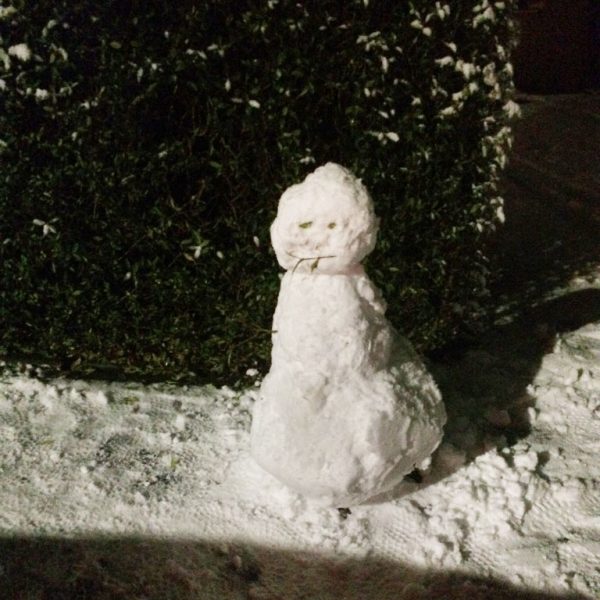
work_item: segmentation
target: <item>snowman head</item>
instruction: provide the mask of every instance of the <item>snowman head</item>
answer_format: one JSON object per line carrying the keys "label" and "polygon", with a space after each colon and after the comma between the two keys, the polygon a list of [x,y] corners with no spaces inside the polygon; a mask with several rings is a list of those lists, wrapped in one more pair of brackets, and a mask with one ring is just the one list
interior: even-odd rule
{"label": "snowman head", "polygon": [[307,273],[342,273],[359,263],[374,249],[379,220],[374,213],[372,201],[363,183],[346,169],[336,163],[327,163],[308,175],[303,182],[290,186],[280,198],[277,216],[271,227],[271,239],[279,264],[284,268]]}

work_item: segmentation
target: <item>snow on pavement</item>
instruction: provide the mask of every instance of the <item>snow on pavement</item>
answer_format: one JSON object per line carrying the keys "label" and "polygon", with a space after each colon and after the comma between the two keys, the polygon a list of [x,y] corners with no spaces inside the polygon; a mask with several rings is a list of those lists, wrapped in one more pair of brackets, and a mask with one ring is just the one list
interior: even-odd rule
{"label": "snow on pavement", "polygon": [[[478,440],[475,420],[449,431],[422,482],[407,480],[393,493],[347,511],[318,508],[287,489],[257,467],[248,455],[250,417],[257,391],[236,392],[226,388],[104,383],[44,378],[40,373],[18,374],[6,368],[0,379],[0,537],[56,537],[71,539],[107,536],[142,536],[148,539],[201,540],[226,550],[203,556],[204,568],[196,573],[172,563],[186,575],[190,598],[367,598],[360,590],[360,565],[373,561],[413,568],[414,574],[392,584],[379,578],[377,598],[434,598],[432,574],[447,571],[483,580],[489,578],[520,589],[590,598],[600,595],[600,322],[558,337],[527,389],[531,404],[524,407],[532,430],[509,446],[502,428],[510,428],[511,415],[501,407],[486,406],[484,419],[493,425],[498,436]],[[353,562],[354,584],[340,591],[339,574],[328,570],[329,584],[317,584],[307,568],[303,582],[292,585],[273,555],[276,551],[287,552],[299,560],[310,553]],[[195,587],[196,581],[218,571],[216,561],[227,560],[237,569],[248,559],[230,548],[263,548],[254,554],[255,574],[234,590],[229,584]],[[10,556],[0,554],[0,587],[10,572]],[[463,597],[457,590],[453,596],[449,588],[438,597]],[[149,593],[125,597],[171,597]]]}

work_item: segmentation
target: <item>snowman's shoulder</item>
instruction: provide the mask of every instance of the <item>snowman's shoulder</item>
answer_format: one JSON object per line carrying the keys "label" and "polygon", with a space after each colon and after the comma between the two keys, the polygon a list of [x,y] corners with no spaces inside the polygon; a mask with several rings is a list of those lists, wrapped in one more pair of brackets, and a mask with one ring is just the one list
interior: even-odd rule
{"label": "snowman's shoulder", "polygon": [[382,294],[375,284],[370,279],[364,272],[363,273],[355,276],[355,288],[358,295],[370,304],[373,309],[377,312],[383,314],[386,312],[387,306]]}

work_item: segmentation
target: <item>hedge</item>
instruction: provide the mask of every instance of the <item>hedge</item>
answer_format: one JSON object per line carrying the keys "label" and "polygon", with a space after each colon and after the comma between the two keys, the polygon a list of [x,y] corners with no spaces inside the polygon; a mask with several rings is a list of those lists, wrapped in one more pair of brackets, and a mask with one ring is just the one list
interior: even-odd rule
{"label": "hedge", "polygon": [[372,194],[382,225],[377,247],[366,267],[389,301],[389,318],[424,351],[441,346],[484,310],[490,274],[485,249],[489,235],[504,216],[495,185],[511,135],[506,121],[514,112],[510,58],[512,3],[474,0],[448,4],[429,0],[391,1],[186,0],[170,3],[153,0],[16,0],[0,9],[0,354],[87,365],[107,364],[168,377],[187,372],[216,383],[241,381],[247,368],[265,369],[269,362],[271,320],[279,284],[278,270],[267,234],[282,190],[328,160],[341,163],[362,177]]}

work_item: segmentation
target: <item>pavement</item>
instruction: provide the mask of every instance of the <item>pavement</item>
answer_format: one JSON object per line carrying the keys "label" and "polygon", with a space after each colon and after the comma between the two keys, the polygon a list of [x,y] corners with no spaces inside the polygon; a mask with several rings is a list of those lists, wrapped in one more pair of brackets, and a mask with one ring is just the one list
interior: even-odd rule
{"label": "pavement", "polygon": [[501,273],[492,292],[504,301],[526,310],[544,300],[550,292],[567,285],[573,277],[586,275],[600,263],[600,90],[586,93],[543,96],[516,94],[522,109],[522,118],[514,124],[514,146],[509,156],[509,165],[502,178],[501,191],[505,199],[506,222],[494,241],[497,268]]}

